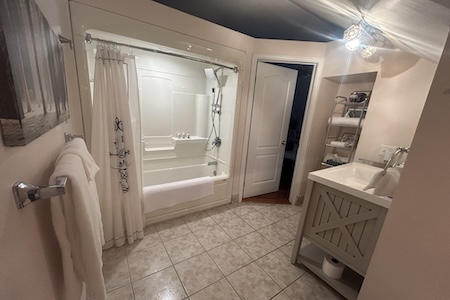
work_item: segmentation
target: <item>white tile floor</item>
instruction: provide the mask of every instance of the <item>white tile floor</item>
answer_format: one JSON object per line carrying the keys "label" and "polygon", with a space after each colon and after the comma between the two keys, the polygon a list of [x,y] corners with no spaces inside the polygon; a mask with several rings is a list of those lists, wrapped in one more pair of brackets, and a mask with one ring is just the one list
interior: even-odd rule
{"label": "white tile floor", "polygon": [[290,263],[290,256],[301,211],[301,207],[279,204],[262,204],[247,203],[227,205],[146,227],[144,240],[119,248],[113,248],[104,252],[104,276],[109,300],[120,300],[163,299],[218,300],[249,299],[262,300],[266,299],[285,300],[343,299],[319,279],[300,266],[295,266]]}

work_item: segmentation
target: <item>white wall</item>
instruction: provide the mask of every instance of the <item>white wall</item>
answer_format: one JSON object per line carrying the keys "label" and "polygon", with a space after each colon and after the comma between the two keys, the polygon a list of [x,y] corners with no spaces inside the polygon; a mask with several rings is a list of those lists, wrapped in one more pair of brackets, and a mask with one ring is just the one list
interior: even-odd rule
{"label": "white wall", "polygon": [[[204,68],[216,68],[218,67],[171,57],[142,53],[138,53],[138,69],[142,122],[142,133],[145,138],[145,147],[144,158],[148,160],[171,157],[175,159],[208,155],[220,161],[224,166],[228,175],[232,156],[233,137],[235,118],[238,75],[227,69],[218,71],[218,75],[226,76],[226,85],[222,87],[221,112],[214,115],[214,124],[217,134],[221,139],[222,143],[220,147],[213,147],[212,142],[215,138],[215,134],[212,130],[211,105],[219,92],[216,80],[209,80],[205,77]],[[181,133],[190,134],[190,138],[183,139],[180,143],[171,139]],[[211,93],[214,86],[215,94]]]}
{"label": "white wall", "polygon": [[450,38],[448,40],[425,104],[424,109],[413,140],[410,154],[387,216],[358,299],[364,300],[393,299],[450,299],[450,261],[449,256],[450,250],[449,219],[450,203],[449,199],[450,191],[450,162],[447,151],[450,147],[450,136],[448,128],[450,127],[450,53]]}
{"label": "white wall", "polygon": [[[138,0],[131,5],[122,1],[87,0],[71,1],[71,8],[75,39],[79,41],[76,45],[76,53],[84,54],[84,32],[89,29],[96,29],[121,35],[181,50],[188,50],[200,55],[215,57],[223,61],[231,62],[239,66],[239,76],[237,80],[236,111],[236,118],[232,128],[234,137],[232,144],[232,149],[241,147],[243,143],[243,131],[238,131],[245,123],[245,113],[249,82],[251,54],[253,50],[253,38],[177,11],[152,1]],[[89,99],[86,66],[77,60],[80,77],[81,93],[82,99]],[[231,174],[235,173],[240,171],[240,156],[238,152],[231,160]],[[90,115],[90,109],[88,105],[83,105],[83,115]],[[90,128],[90,121],[84,119],[86,128]],[[232,150],[226,152],[224,156],[233,156]],[[220,158],[223,154],[218,154]]]}
{"label": "white wall", "polygon": [[[70,118],[68,122],[59,125],[24,147],[6,147],[0,141],[0,170],[1,174],[0,187],[0,256],[0,299],[61,299],[62,274],[61,269],[59,247],[56,242],[51,220],[49,201],[43,200],[31,204],[21,210],[16,209],[11,189],[12,185],[17,181],[23,181],[39,185],[47,185],[49,176],[53,170],[53,164],[60,150],[64,144],[64,132],[82,134],[82,125],[75,65],[74,55],[67,45],[64,46],[66,77],[68,90],[70,113]],[[70,38],[71,33],[68,3],[62,0],[35,0],[55,33]]]}
{"label": "white wall", "polygon": [[208,119],[208,115],[203,111],[195,109],[198,107],[197,102],[202,101],[206,108],[210,102],[209,97],[206,93],[206,84],[205,75],[203,71],[204,65],[178,58],[174,58],[156,54],[142,52],[137,54],[137,62],[142,120],[142,132],[143,136],[160,136],[175,137],[177,133],[188,132],[193,136],[205,136],[204,132],[197,132],[197,122],[205,123]]}
{"label": "white wall", "polygon": [[401,51],[383,51],[382,58],[379,62],[367,62],[356,53],[351,53],[339,42],[328,43],[324,73],[325,77],[349,74],[358,74],[372,72],[378,72],[373,88],[366,118],[354,159],[356,162],[360,158],[379,162],[383,162],[383,157],[378,156],[379,147],[383,144],[388,145],[409,147],[415,132],[436,68],[436,64]]}

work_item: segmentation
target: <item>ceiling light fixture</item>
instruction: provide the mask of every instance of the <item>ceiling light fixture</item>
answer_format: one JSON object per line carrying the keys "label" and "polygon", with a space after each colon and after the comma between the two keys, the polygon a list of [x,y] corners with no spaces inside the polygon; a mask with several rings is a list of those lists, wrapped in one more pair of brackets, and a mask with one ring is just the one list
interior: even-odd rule
{"label": "ceiling light fixture", "polygon": [[350,41],[356,38],[360,35],[361,29],[360,23],[356,25],[353,25],[344,31],[344,34],[343,39],[346,41]]}
{"label": "ceiling light fixture", "polygon": [[360,55],[364,58],[368,58],[372,56],[377,51],[377,47],[384,46],[384,38],[380,31],[367,24],[363,18],[358,24],[350,26],[349,28],[344,31],[343,38],[345,42],[345,46],[348,50],[353,51],[360,50]]}
{"label": "ceiling light fixture", "polygon": [[358,38],[356,38],[346,42],[345,45],[345,46],[348,50],[353,51],[357,50],[359,47],[361,42],[360,41]]}
{"label": "ceiling light fixture", "polygon": [[360,55],[364,58],[368,58],[372,56],[376,52],[377,48],[373,46],[369,46],[365,47],[361,52]]}

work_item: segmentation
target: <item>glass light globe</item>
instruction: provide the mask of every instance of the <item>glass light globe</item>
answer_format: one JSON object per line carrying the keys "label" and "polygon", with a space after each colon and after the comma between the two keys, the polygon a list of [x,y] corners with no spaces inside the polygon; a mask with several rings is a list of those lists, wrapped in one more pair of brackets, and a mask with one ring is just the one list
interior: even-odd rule
{"label": "glass light globe", "polygon": [[354,39],[349,41],[345,43],[345,46],[348,50],[353,51],[357,50],[360,44],[360,40],[357,38]]}
{"label": "glass light globe", "polygon": [[357,38],[360,35],[361,31],[361,27],[358,23],[358,25],[353,25],[344,31],[343,39],[346,41],[350,41]]}
{"label": "glass light globe", "polygon": [[362,52],[360,53],[363,58],[368,58],[372,56],[376,51],[377,50],[376,47],[370,46],[366,47],[364,50],[360,51]]}

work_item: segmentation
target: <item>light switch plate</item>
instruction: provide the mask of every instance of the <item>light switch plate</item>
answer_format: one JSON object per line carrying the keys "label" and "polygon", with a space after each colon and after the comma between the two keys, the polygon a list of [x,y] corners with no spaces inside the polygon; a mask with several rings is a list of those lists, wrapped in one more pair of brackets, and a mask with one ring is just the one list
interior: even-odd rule
{"label": "light switch plate", "polygon": [[383,157],[384,159],[382,160],[386,161],[390,159],[396,150],[397,148],[396,146],[384,145],[382,144],[379,149],[378,155]]}

